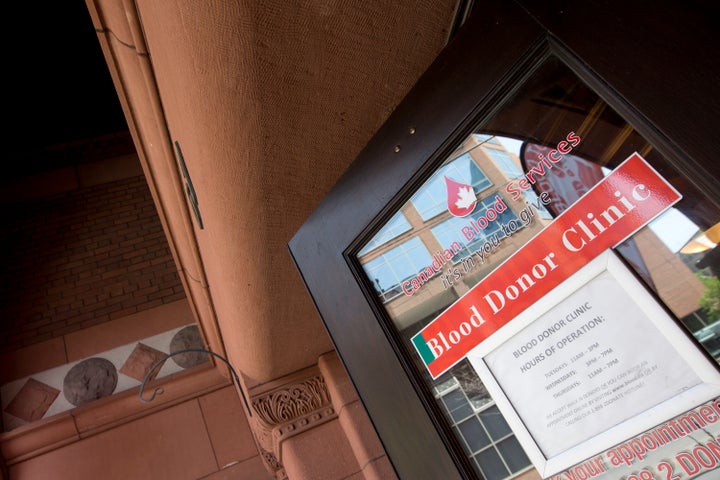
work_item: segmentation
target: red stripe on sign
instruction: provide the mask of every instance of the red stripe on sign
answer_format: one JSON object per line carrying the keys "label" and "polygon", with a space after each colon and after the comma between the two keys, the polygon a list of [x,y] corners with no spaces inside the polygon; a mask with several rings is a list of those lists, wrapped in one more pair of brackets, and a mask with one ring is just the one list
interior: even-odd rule
{"label": "red stripe on sign", "polygon": [[681,195],[666,181],[636,152],[602,180],[520,249],[418,333],[426,343],[435,358],[426,365],[435,379],[460,360],[473,348],[598,255],[607,249],[618,245],[680,199]]}

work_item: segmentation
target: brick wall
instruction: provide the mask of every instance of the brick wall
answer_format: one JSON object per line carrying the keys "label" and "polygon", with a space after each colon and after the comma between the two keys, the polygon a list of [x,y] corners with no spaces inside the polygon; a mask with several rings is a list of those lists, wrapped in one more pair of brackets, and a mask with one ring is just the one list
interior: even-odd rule
{"label": "brick wall", "polygon": [[185,296],[156,211],[143,176],[129,178],[17,204],[1,206],[4,220],[0,228],[3,244],[0,266],[2,270],[0,285],[0,350],[7,351],[68,333],[143,310],[181,299]]}

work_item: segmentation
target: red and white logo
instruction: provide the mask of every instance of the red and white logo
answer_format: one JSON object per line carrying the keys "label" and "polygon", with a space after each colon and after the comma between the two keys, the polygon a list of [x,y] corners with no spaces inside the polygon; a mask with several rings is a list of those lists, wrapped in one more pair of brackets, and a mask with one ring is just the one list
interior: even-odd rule
{"label": "red and white logo", "polygon": [[475,208],[477,204],[477,198],[471,185],[461,183],[451,179],[446,176],[445,179],[447,190],[447,199],[448,211],[453,215],[457,217],[464,217],[470,214]]}

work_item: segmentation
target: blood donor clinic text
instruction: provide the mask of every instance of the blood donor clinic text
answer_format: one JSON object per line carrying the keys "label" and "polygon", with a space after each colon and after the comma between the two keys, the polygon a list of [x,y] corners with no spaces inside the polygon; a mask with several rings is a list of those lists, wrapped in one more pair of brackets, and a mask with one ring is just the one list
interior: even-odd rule
{"label": "blood donor clinic text", "polygon": [[412,341],[432,376],[436,378],[464,357],[471,349],[606,249],[614,247],[681,198],[678,192],[661,177],[638,154],[634,154],[583,196],[554,221],[415,336]]}

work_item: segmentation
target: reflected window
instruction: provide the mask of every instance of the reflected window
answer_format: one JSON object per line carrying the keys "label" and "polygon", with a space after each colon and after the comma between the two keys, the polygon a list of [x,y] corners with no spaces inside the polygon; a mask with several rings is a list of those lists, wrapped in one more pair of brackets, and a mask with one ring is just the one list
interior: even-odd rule
{"label": "reflected window", "polygon": [[508,177],[513,179],[522,177],[523,173],[520,167],[510,156],[506,151],[492,148],[486,148],[485,150],[490,157],[495,161],[497,165]]}
{"label": "reflected window", "polygon": [[[506,151],[492,148],[486,148],[485,150],[507,177],[511,179],[515,179],[522,178],[524,175],[520,167]],[[538,205],[538,196],[534,190],[524,190],[523,194],[527,201],[532,204]],[[538,209],[539,213],[543,219],[552,219],[552,215],[547,210],[544,206],[540,205]]]}
{"label": "reflected window", "polygon": [[458,370],[458,379],[454,376],[442,383],[436,391],[447,418],[467,455],[471,458],[473,467],[482,478],[500,480],[527,469],[530,461],[499,410],[491,401],[485,390],[480,397],[473,394],[472,388],[460,381],[464,367],[462,364]]}
{"label": "reflected window", "polygon": [[480,250],[487,240],[499,240],[507,236],[503,230],[503,225],[508,225],[510,221],[515,220],[517,225],[521,225],[516,214],[509,208],[498,214],[497,219],[488,223],[484,229],[474,228],[471,222],[480,223],[487,213],[498,201],[498,196],[492,196],[479,201],[475,210],[470,216],[462,218],[452,217],[430,230],[444,249],[453,250],[452,244],[458,243],[463,247],[462,251],[455,254],[452,261],[457,262],[462,257]]}
{"label": "reflected window", "polygon": [[444,177],[448,177],[456,182],[471,185],[476,194],[491,185],[490,181],[473,160],[469,153],[465,153],[438,170],[426,184],[412,197],[411,201],[423,220],[425,221],[447,210],[447,195]]}
{"label": "reflected window", "polygon": [[411,230],[411,226],[402,212],[397,212],[391,219],[373,238],[360,252],[359,255],[363,255],[386,243],[404,233]]}
{"label": "reflected window", "polygon": [[499,141],[498,141],[497,137],[493,136],[494,135],[480,134],[474,134],[474,138],[480,143],[485,143],[495,145],[500,145]]}
{"label": "reflected window", "polygon": [[401,244],[367,262],[363,267],[368,276],[372,281],[377,292],[386,301],[402,294],[401,283],[406,280],[423,274],[427,266],[431,264],[433,260],[428,250],[419,238],[415,237]]}

